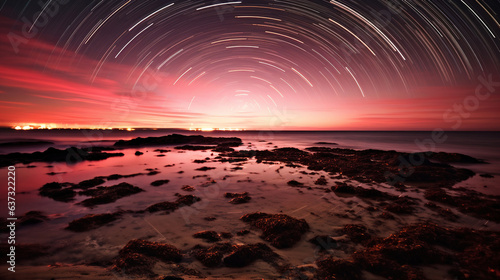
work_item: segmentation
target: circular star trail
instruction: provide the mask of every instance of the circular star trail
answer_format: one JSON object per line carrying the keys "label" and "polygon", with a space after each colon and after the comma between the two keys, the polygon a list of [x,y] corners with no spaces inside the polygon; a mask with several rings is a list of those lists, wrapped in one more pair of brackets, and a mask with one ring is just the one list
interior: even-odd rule
{"label": "circular star trail", "polygon": [[[498,1],[469,0],[451,1],[401,0],[356,1],[352,0],[324,1],[279,0],[273,1],[104,1],[80,1],[76,3],[52,0],[41,5],[31,1],[6,1],[1,12],[19,23],[24,16],[38,32],[34,38],[50,42],[55,50],[44,62],[54,69],[68,64],[86,70],[79,74],[91,84],[106,81],[118,81],[121,95],[157,102],[136,110],[147,110],[151,121],[167,111],[165,117],[186,112],[223,118],[238,113],[250,118],[271,113],[278,108],[307,108],[311,110],[326,110],[338,100],[345,98],[373,99],[390,97],[395,98],[415,95],[417,87],[452,86],[464,86],[475,83],[478,75],[500,72],[499,45],[500,31]],[[44,19],[44,9],[50,10],[56,5],[58,9],[53,18]],[[43,28],[37,28],[41,20],[49,20]],[[13,24],[12,31],[21,24]]]}

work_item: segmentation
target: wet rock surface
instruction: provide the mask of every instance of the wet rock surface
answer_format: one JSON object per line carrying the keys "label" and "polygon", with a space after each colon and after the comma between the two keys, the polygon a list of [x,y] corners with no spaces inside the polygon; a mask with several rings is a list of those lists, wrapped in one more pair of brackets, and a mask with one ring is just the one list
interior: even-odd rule
{"label": "wet rock surface", "polygon": [[229,267],[239,268],[247,266],[260,259],[279,269],[283,269],[283,259],[265,244],[261,243],[241,245],[232,245],[228,242],[219,243],[207,248],[202,246],[198,245],[193,248],[193,256],[204,265],[208,267],[215,267],[223,265]]}
{"label": "wet rock surface", "polygon": [[224,194],[224,197],[228,198],[232,198],[231,199],[229,202],[233,204],[241,204],[249,202],[251,199],[248,192],[238,193],[229,193],[229,192]]}
{"label": "wet rock surface", "polygon": [[[445,163],[432,162],[428,159],[452,162],[463,161],[478,163],[483,161],[463,155],[459,156],[455,154],[440,153],[414,153],[414,154],[392,151],[372,150],[359,150],[323,147],[310,147],[304,151],[294,148],[280,148],[272,150],[256,151],[237,151],[225,154],[226,158],[237,157],[256,158],[258,162],[269,162],[298,163],[306,166],[311,170],[317,171],[321,170],[331,173],[340,173],[354,180],[361,182],[375,182],[379,183],[392,182],[399,177],[408,182],[430,187],[440,185],[449,187],[476,174],[468,169],[456,168]],[[413,169],[411,173],[401,177],[400,170],[409,166]],[[411,162],[418,163],[412,165]],[[430,154],[430,158],[426,155]]]}
{"label": "wet rock surface", "polygon": [[173,211],[181,207],[191,205],[201,200],[202,199],[193,195],[181,195],[177,194],[178,198],[175,202],[162,202],[154,204],[146,208],[146,211],[150,212],[150,213],[162,211],[166,211],[168,213]]}
{"label": "wet rock surface", "polygon": [[291,247],[301,239],[302,235],[309,230],[309,226],[304,219],[299,220],[284,214],[271,214],[256,212],[257,213],[246,214],[239,219],[263,231],[261,238],[271,243],[275,248],[287,248]]}
{"label": "wet rock surface", "polygon": [[500,246],[499,232],[479,231],[466,228],[446,228],[430,223],[408,225],[386,238],[373,237],[365,234],[366,228],[359,225],[346,225],[343,231],[355,242],[362,242],[364,248],[353,253],[350,258],[338,259],[329,256],[321,258],[316,261],[318,268],[316,276],[322,279],[364,279],[360,273],[364,270],[387,279],[427,279],[421,268],[424,265],[445,265],[453,267],[447,271],[450,276],[460,279],[467,279],[474,274],[474,279],[497,279],[500,266],[500,257],[496,253]]}
{"label": "wet rock surface", "polygon": [[155,264],[159,261],[167,263],[179,263],[182,259],[182,255],[179,249],[173,246],[172,245],[138,239],[135,239],[128,242],[119,252],[119,257],[115,260],[113,268],[116,271],[122,272],[127,274],[138,275],[155,276],[152,270]]}
{"label": "wet rock surface", "polygon": [[207,242],[216,242],[221,240],[221,238],[217,232],[213,231],[203,231],[196,233],[192,236],[195,238],[199,238],[204,240]]}
{"label": "wet rock surface", "polygon": [[199,135],[192,136],[188,136],[177,134],[172,134],[167,136],[142,138],[140,137],[129,140],[121,140],[114,143],[114,146],[119,147],[140,147],[153,146],[172,145],[195,144],[213,145],[224,144],[229,144],[229,143],[240,146],[242,143],[241,139],[234,137],[225,138],[223,137],[207,137]]}
{"label": "wet rock surface", "polygon": [[96,147],[80,149],[75,147],[68,148],[64,150],[60,150],[52,147],[43,152],[25,153],[12,153],[4,155],[0,155],[0,167],[4,167],[13,165],[19,163],[27,164],[35,162],[62,162],[75,163],[83,161],[94,161],[103,160],[112,157],[120,157],[125,155],[122,153],[114,153],[102,152],[103,148]]}
{"label": "wet rock surface", "polygon": [[152,182],[151,185],[156,187],[161,186],[170,182],[170,180],[165,179],[163,180],[157,180]]}
{"label": "wet rock surface", "polygon": [[92,197],[81,201],[80,204],[87,207],[91,207],[102,204],[112,203],[121,198],[142,192],[145,190],[127,183],[121,183],[113,186],[105,187],[98,187],[94,189],[90,189],[80,192],[79,194],[88,196]]}
{"label": "wet rock surface", "polygon": [[117,212],[118,213],[104,214],[89,214],[81,218],[72,221],[65,229],[76,232],[83,232],[98,228],[102,226],[112,222],[118,219],[123,213]]}
{"label": "wet rock surface", "polygon": [[22,216],[18,218],[18,223],[21,225],[29,225],[38,224],[48,220],[50,219],[42,212],[40,211],[30,211],[28,212],[27,212]]}

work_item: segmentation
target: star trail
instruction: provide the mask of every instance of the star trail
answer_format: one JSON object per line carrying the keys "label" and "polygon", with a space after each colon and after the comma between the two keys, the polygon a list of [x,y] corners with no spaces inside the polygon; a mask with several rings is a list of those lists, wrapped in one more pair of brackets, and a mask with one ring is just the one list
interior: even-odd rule
{"label": "star trail", "polygon": [[[239,127],[249,129],[273,129],[278,126],[294,129],[430,129],[443,123],[442,113],[474,92],[480,76],[492,75],[498,79],[500,67],[500,1],[470,0],[451,1],[403,0],[356,1],[352,0],[312,1],[287,0],[265,1],[104,1],[13,1],[7,0],[0,4],[2,38],[1,42],[0,90],[5,114],[0,121],[2,125],[38,123],[53,123],[61,126],[104,127]],[[498,129],[496,111],[500,102],[496,93],[470,119],[465,129]]]}

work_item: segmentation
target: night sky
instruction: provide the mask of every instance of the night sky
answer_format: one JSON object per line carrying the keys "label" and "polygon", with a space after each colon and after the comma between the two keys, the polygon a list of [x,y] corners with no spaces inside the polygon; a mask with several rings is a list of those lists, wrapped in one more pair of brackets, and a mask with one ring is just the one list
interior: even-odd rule
{"label": "night sky", "polygon": [[500,15],[500,1],[484,0],[421,0],[311,1],[299,0],[253,1],[171,1],[108,0],[80,1],[56,0],[30,1],[0,0],[0,96],[0,126],[45,124],[60,127],[142,127],[280,129],[343,130],[431,130],[438,127],[447,130],[500,130]]}

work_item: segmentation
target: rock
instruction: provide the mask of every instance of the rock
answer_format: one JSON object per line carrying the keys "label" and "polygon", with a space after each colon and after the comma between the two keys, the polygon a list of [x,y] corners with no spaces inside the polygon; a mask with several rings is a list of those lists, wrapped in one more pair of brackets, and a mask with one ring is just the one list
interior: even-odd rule
{"label": "rock", "polygon": [[157,181],[153,181],[151,184],[151,185],[156,187],[166,184],[170,182],[170,180],[155,180]]}
{"label": "rock", "polygon": [[372,237],[368,232],[367,234],[367,229],[364,225],[354,224],[348,224],[344,226],[344,228],[339,232],[348,236],[353,242],[358,243],[364,243],[372,239]]}
{"label": "rock", "polygon": [[195,144],[215,145],[222,144],[241,145],[242,143],[241,139],[234,137],[227,138],[221,137],[205,137],[200,135],[192,136],[186,136],[178,134],[170,134],[172,135],[157,137],[151,137],[143,138],[139,137],[128,141],[122,140],[115,143],[114,146],[121,147],[140,147],[153,146],[172,145]]}
{"label": "rock", "polygon": [[42,213],[44,212],[38,211],[29,211],[22,216],[18,218],[18,223],[21,225],[31,225],[41,223],[45,221],[49,220],[47,216]]}
{"label": "rock", "polygon": [[162,203],[157,203],[146,208],[146,212],[147,211],[151,213],[161,211],[167,211],[169,212],[178,209],[179,206],[178,203],[174,202],[160,202]]}
{"label": "rock", "polygon": [[179,146],[175,147],[175,149],[180,150],[200,151],[204,151],[213,149],[214,147],[215,146],[211,146],[193,145],[182,145],[184,146]]}
{"label": "rock", "polygon": [[124,156],[124,153],[108,153],[102,152],[103,149],[99,147],[94,147],[82,149],[73,147],[62,150],[56,149],[51,147],[43,152],[25,153],[13,153],[4,155],[0,155],[0,167],[4,167],[13,165],[19,163],[27,164],[35,162],[60,162],[75,163],[85,161],[92,161],[103,160],[112,157]]}
{"label": "rock", "polygon": [[74,185],[71,183],[66,183],[50,182],[52,183],[47,183],[40,188],[38,193],[42,196],[49,197],[57,201],[66,202],[72,201],[76,195],[76,193],[72,188]]}
{"label": "rock", "polygon": [[353,279],[351,280],[363,279],[360,268],[357,264],[349,260],[341,259],[336,259],[332,257],[325,257],[327,258],[320,259],[315,262],[318,267],[317,276],[318,274],[319,279]]}
{"label": "rock", "polygon": [[208,248],[204,247],[198,245],[193,248],[193,256],[205,266],[208,267],[214,267],[219,266],[222,262],[223,255],[227,253],[231,250],[231,244],[226,242],[222,243],[218,243]]}
{"label": "rock", "polygon": [[92,207],[101,204],[105,204],[114,202],[119,199],[128,196],[139,193],[145,191],[140,188],[124,182],[117,185],[112,186],[108,187],[98,187],[94,189],[90,189],[80,192],[81,195],[91,196],[92,197],[84,200],[79,204],[88,207]]}
{"label": "rock", "polygon": [[121,212],[118,212],[110,214],[89,214],[81,218],[72,221],[66,228],[71,231],[78,232],[83,232],[98,228],[102,226],[112,222],[118,219],[122,214]]}
{"label": "rock", "polygon": [[136,151],[135,154],[137,156],[143,155],[145,153],[138,151]]}
{"label": "rock", "polygon": [[238,237],[239,236],[243,236],[248,234],[251,232],[248,230],[241,230],[237,232]]}
{"label": "rock", "polygon": [[194,238],[200,238],[206,241],[207,242],[212,242],[210,243],[216,242],[221,240],[221,238],[217,232],[213,231],[202,231],[193,235]]}
{"label": "rock", "polygon": [[237,193],[229,193],[229,192],[224,194],[224,197],[228,198],[232,198],[229,202],[233,204],[240,204],[249,202],[251,199],[251,198],[248,193],[249,192]]}
{"label": "rock", "polygon": [[215,167],[207,167],[205,166],[200,168],[194,169],[197,171],[206,171],[216,169]]}
{"label": "rock", "polygon": [[304,184],[295,180],[291,180],[287,182],[288,185],[294,187],[303,187],[304,185]]}
{"label": "rock", "polygon": [[191,195],[185,195],[185,196],[177,194],[178,198],[175,202],[163,202],[157,203],[146,208],[146,212],[147,211],[151,213],[155,212],[164,211],[170,212],[175,210],[181,207],[186,206],[192,205],[192,204],[201,200],[201,198]]}
{"label": "rock", "polygon": [[356,189],[352,186],[349,185],[345,183],[340,182],[336,182],[337,185],[331,188],[333,192],[337,193],[350,194],[354,194],[356,193]]}
{"label": "rock", "polygon": [[337,249],[339,246],[338,242],[330,236],[326,235],[317,235],[309,240],[309,242],[317,246],[318,246],[320,251],[327,251],[333,249]]}
{"label": "rock", "polygon": [[115,270],[122,271],[129,274],[138,275],[152,276],[156,275],[152,271],[155,264],[159,261],[167,263],[178,263],[183,259],[179,249],[171,245],[137,239],[129,241],[119,252],[119,255],[113,268]]}
{"label": "rock", "polygon": [[486,174],[480,174],[481,177],[486,178],[494,178],[494,176],[490,174],[484,173]]}
{"label": "rock", "polygon": [[321,176],[321,177],[317,179],[314,183],[314,184],[319,185],[327,185],[327,181],[325,177],[323,176]]}
{"label": "rock", "polygon": [[309,230],[309,226],[305,220],[299,220],[284,214],[265,214],[267,213],[255,212],[257,213],[246,214],[239,219],[259,229],[263,230],[262,238],[267,241],[271,242],[272,245],[277,248],[287,248],[291,247],[300,240],[302,235]]}
{"label": "rock", "polygon": [[78,189],[86,189],[94,187],[99,185],[105,183],[105,180],[101,177],[95,177],[95,178],[83,181],[74,186],[73,188]]}
{"label": "rock", "polygon": [[195,189],[195,188],[191,186],[187,185],[184,185],[181,189],[185,191],[191,192],[196,190]]}

